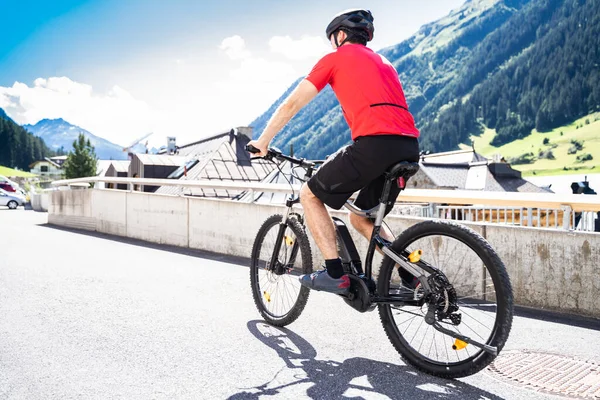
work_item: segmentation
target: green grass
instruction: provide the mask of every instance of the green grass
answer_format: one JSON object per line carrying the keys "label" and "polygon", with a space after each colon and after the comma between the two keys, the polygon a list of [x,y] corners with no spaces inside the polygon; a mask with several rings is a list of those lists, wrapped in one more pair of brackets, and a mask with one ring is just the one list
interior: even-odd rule
{"label": "green grass", "polygon": [[14,177],[32,178],[38,176],[36,175],[28,172],[17,170],[2,166],[0,166],[0,175],[7,177],[7,178]]}
{"label": "green grass", "polygon": [[[552,147],[543,143],[544,138],[549,138],[549,145],[557,145],[552,150],[556,160],[538,159],[533,164],[513,165],[515,169],[522,171],[524,176],[539,175],[559,175],[573,173],[600,172],[600,112],[582,118],[568,125],[543,133],[533,130],[532,134],[523,139],[517,140],[499,147],[495,147],[490,144],[495,135],[495,130],[486,129],[482,135],[472,137],[477,152],[491,159],[496,154],[500,154],[507,159],[531,152],[537,157],[539,150],[549,149]],[[568,150],[571,145],[571,138],[583,142],[583,149],[574,154],[568,155]],[[594,156],[592,160],[581,163],[576,162],[577,155],[588,153]],[[461,148],[470,148],[466,145],[461,145]],[[588,120],[589,124],[584,123]]]}

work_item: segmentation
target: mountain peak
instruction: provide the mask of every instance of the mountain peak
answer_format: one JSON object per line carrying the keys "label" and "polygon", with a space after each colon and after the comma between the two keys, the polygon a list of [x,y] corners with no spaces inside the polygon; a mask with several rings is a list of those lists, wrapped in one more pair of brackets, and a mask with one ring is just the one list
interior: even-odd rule
{"label": "mountain peak", "polygon": [[64,118],[57,118],[55,119],[43,119],[37,122],[35,125],[44,124],[66,124],[73,125],[71,124],[63,119]]}
{"label": "mountain peak", "polygon": [[91,143],[95,148],[97,156],[101,159],[109,159],[122,160],[127,159],[127,155],[122,151],[122,147],[107,140],[93,134],[85,129],[70,123],[62,118],[54,119],[43,119],[39,121],[34,125],[25,125],[24,128],[45,141],[49,147],[56,150],[62,147],[67,151],[72,150],[72,145],[80,133],[84,135]]}

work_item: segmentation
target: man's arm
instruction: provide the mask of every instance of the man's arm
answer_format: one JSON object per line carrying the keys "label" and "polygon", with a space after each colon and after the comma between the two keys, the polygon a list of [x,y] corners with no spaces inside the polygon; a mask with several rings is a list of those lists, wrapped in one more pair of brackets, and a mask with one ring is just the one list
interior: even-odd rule
{"label": "man's arm", "polygon": [[265,156],[270,143],[275,136],[296,114],[318,94],[317,88],[309,81],[304,78],[299,84],[277,109],[267,124],[266,128],[258,139],[248,143],[261,150],[261,154],[254,154],[257,156]]}

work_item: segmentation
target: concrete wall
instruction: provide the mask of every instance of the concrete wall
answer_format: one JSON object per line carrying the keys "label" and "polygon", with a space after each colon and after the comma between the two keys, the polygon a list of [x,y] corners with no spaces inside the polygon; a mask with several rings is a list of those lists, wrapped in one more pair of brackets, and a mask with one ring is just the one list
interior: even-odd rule
{"label": "concrete wall", "polygon": [[494,247],[505,264],[510,275],[515,297],[520,305],[567,311],[600,317],[600,233],[564,232],[551,230],[517,227],[486,226],[486,238]]}
{"label": "concrete wall", "polygon": [[151,195],[140,192],[125,192],[127,208],[126,212],[127,234],[128,237],[139,239],[162,244],[166,244],[187,247],[189,243],[188,230],[188,199],[183,197],[175,197],[163,195]]}
{"label": "concrete wall", "polygon": [[39,212],[46,212],[48,211],[49,203],[49,197],[48,193],[31,193],[30,197],[31,205],[33,210]]}
{"label": "concrete wall", "polygon": [[[255,235],[262,223],[272,214],[285,212],[285,207],[251,204],[203,198],[191,198],[133,192],[97,190],[52,191],[49,208],[49,223],[64,226],[135,238],[143,240],[245,257],[250,257]],[[506,265],[512,280],[516,304],[600,317],[600,234],[567,232],[530,228],[487,225],[469,223],[470,227],[488,239]],[[422,219],[390,215],[386,220],[393,232],[401,232]],[[360,253],[364,256],[367,246],[366,240],[351,230]],[[312,245],[315,268],[323,262],[313,241]],[[332,214],[348,222],[348,212],[338,211]],[[377,270],[382,257],[376,255],[373,269]],[[471,264],[457,256],[458,267]]]}
{"label": "concrete wall", "polygon": [[92,194],[96,191],[90,190],[71,190],[67,191],[53,191],[50,196],[50,201],[48,209],[48,221],[49,223],[73,228],[96,231],[96,218],[92,214]]}
{"label": "concrete wall", "polygon": [[92,205],[95,221],[95,229],[96,231],[119,236],[127,236],[127,196],[122,192],[106,189],[108,190],[96,190],[92,191]]}

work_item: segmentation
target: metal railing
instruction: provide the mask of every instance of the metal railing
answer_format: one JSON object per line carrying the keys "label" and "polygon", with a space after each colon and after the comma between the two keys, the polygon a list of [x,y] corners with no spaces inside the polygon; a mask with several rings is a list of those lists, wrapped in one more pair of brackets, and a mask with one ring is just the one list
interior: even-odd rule
{"label": "metal railing", "polygon": [[592,211],[572,212],[569,207],[563,207],[559,209],[540,208],[506,207],[459,206],[437,206],[435,215],[431,217],[443,219],[450,219],[462,221],[483,222],[516,226],[522,226],[543,228],[568,229],[587,231],[594,231],[597,213]]}
{"label": "metal railing", "polygon": [[480,222],[512,226],[520,226],[541,228],[575,230],[593,232],[597,229],[596,222],[599,218],[599,213],[591,211],[574,212],[569,206],[558,209],[553,209],[513,207],[499,207],[478,205],[474,206],[459,206],[441,205],[433,203],[408,205],[403,203],[399,203],[392,209],[392,214],[428,218],[447,219],[459,221]]}
{"label": "metal railing", "polygon": [[[452,219],[466,221],[494,223],[545,228],[593,230],[596,213],[600,211],[600,196],[542,193],[491,192],[479,191],[421,189],[405,189],[398,198],[394,214],[406,214],[434,218]],[[181,195],[183,195],[183,188],[195,188],[277,193],[291,193],[292,187],[297,193],[300,189],[300,185],[206,180],[201,180],[98,177],[90,177],[56,181],[51,184],[56,187],[67,186],[87,187],[89,183],[102,182],[127,185],[130,191],[143,185],[156,186],[173,186],[182,188]],[[407,213],[398,210],[413,206],[413,212]],[[403,205],[411,202],[411,206]]]}

